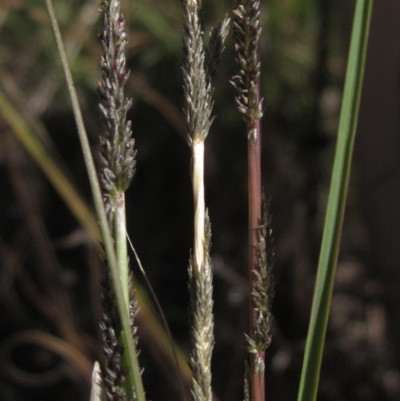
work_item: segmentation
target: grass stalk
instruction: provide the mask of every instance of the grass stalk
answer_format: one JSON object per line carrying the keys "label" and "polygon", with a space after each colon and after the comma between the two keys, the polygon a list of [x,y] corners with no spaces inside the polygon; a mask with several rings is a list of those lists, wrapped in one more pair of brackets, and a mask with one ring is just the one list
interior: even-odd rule
{"label": "grass stalk", "polygon": [[[191,392],[195,401],[211,401],[212,397],[211,380],[211,358],[214,342],[213,332],[214,326],[212,310],[212,276],[209,256],[210,232],[205,210],[204,189],[204,142],[211,124],[212,102],[211,97],[212,91],[205,67],[205,53],[203,41],[203,32],[199,16],[202,1],[192,0],[186,0],[183,4],[185,13],[184,44],[185,57],[184,66],[184,87],[186,99],[186,114],[189,136],[188,140],[192,153],[192,177],[194,208],[194,242],[191,259],[189,265],[189,287],[191,299],[191,328],[192,348],[189,360],[193,376]],[[206,245],[206,235],[208,240]]]}
{"label": "grass stalk", "polygon": [[249,254],[248,271],[251,294],[249,305],[249,333],[247,337],[250,355],[250,361],[248,375],[245,380],[249,387],[248,395],[251,401],[265,401],[265,383],[264,379],[265,351],[270,344],[271,334],[271,318],[270,305],[272,298],[271,258],[272,254],[271,244],[268,239],[271,234],[267,214],[263,215],[262,187],[261,180],[261,135],[262,100],[260,94],[260,69],[259,44],[261,32],[260,21],[260,2],[256,0],[236,0],[233,12],[235,46],[237,53],[236,59],[239,65],[239,73],[232,78],[232,83],[238,89],[239,94],[236,98],[238,109],[247,125],[248,153],[248,206]]}
{"label": "grass stalk", "polygon": [[205,239],[204,235],[205,213],[204,184],[204,140],[194,140],[192,144],[192,180],[194,204],[194,246],[193,251],[194,273],[196,277],[200,277],[205,258],[204,251],[204,245]]}
{"label": "grass stalk", "polygon": [[194,243],[189,265],[189,287],[191,299],[191,326],[192,348],[189,360],[193,375],[192,387],[191,391],[195,401],[212,401],[211,374],[211,359],[214,343],[214,337],[213,333],[214,325],[212,291],[212,277],[210,251],[211,241],[211,229],[207,212],[205,207],[204,190],[204,143],[212,123],[212,89],[211,82],[216,73],[216,68],[220,59],[223,48],[223,43],[228,31],[228,19],[211,31],[208,49],[203,44],[204,33],[199,14],[202,4],[202,0],[184,0],[184,62],[183,71],[184,75],[185,111],[188,133],[188,142],[192,152],[192,177],[194,208]]}
{"label": "grass stalk", "polygon": [[130,296],[129,293],[129,283],[128,260],[127,238],[126,223],[125,193],[119,192],[116,196],[116,206],[114,216],[114,223],[115,221],[114,229],[115,243],[116,255],[118,263],[120,274],[120,278],[122,286],[124,293],[124,297],[128,307],[129,305]]}
{"label": "grass stalk", "polygon": [[135,346],[131,331],[130,312],[124,296],[125,292],[123,289],[120,277],[120,272],[114,248],[114,242],[112,238],[101,191],[89,143],[72,77],[68,64],[66,55],[54,10],[51,0],[46,0],[46,4],[65,76],[71,100],[79,137],[85,162],[97,214],[99,219],[99,223],[108,263],[110,270],[118,310],[121,322],[121,335],[123,338],[124,352],[129,365],[126,379],[129,384],[127,397],[130,399],[135,399],[139,401],[145,401],[145,395]]}
{"label": "grass stalk", "polygon": [[[261,219],[262,190],[261,181],[261,124],[258,120],[254,125],[248,127],[248,208],[249,219],[248,224],[249,246],[248,250],[249,254],[248,270],[251,293],[253,293],[256,286],[256,282],[254,272],[259,270],[258,261],[259,246],[258,245],[258,235]],[[265,351],[259,351],[256,353],[252,352],[250,355],[250,375],[251,373],[250,385],[251,401],[265,401],[264,369],[255,369],[257,359],[265,362]],[[258,316],[254,298],[250,297],[249,307],[250,325],[249,333],[255,333],[257,330],[257,320]]]}
{"label": "grass stalk", "polygon": [[334,162],[320,255],[308,333],[298,396],[298,401],[315,401],[317,394],[321,363],[333,288],[334,278],[337,263],[340,241],[340,237],[345,207],[355,135],[356,131],[363,78],[369,30],[373,0],[358,0],[356,4],[344,90]]}

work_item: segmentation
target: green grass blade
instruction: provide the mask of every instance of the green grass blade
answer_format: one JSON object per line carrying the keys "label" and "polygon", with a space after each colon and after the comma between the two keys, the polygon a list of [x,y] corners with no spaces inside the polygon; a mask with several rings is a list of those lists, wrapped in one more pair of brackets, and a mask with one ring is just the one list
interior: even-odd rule
{"label": "green grass blade", "polygon": [[352,154],[356,130],[363,77],[366,52],[373,0],[358,0],[356,5],[344,91],[340,117],[339,129],[325,223],[310,322],[297,401],[315,401],[317,393],[320,369],[333,287],[335,270],[337,262],[341,231],[351,165]]}
{"label": "green grass blade", "polygon": [[46,4],[65,76],[71,100],[79,137],[92,191],[95,206],[99,221],[100,228],[113,283],[117,306],[121,320],[122,332],[121,334],[128,366],[127,380],[132,385],[131,394],[127,394],[128,397],[140,401],[145,401],[145,396],[136,349],[131,332],[129,308],[125,299],[115,252],[114,253],[113,241],[107,219],[100,188],[94,163],[77,96],[73,82],[56,17],[54,11],[51,0],[46,0]]}

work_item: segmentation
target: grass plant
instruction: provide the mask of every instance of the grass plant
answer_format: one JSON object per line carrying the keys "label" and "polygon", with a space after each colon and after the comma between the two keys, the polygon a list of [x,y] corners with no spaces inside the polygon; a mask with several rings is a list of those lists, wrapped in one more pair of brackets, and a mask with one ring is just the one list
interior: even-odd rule
{"label": "grass plant", "polygon": [[208,213],[205,207],[204,182],[204,150],[205,140],[209,132],[212,121],[212,79],[215,75],[223,47],[223,43],[227,34],[229,20],[227,19],[211,32],[209,46],[206,51],[203,41],[204,34],[199,15],[202,4],[202,0],[185,0],[183,4],[185,17],[184,36],[184,76],[185,112],[188,130],[188,142],[192,152],[192,177],[194,208],[194,242],[192,254],[189,263],[189,287],[191,298],[191,321],[192,349],[190,357],[190,363],[193,375],[192,395],[195,401],[212,401],[211,374],[211,359],[214,342],[214,327],[212,285],[212,276],[210,252],[211,240],[211,228]]}
{"label": "grass plant", "polygon": [[[51,1],[47,0],[46,3],[60,56],[69,90],[79,134],[83,153],[89,177],[97,214],[99,219],[101,232],[113,286],[113,290],[118,310],[118,317],[120,321],[120,332],[116,334],[124,353],[124,360],[127,365],[127,372],[124,385],[127,399],[145,400],[144,392],[134,339],[132,335],[132,327],[130,305],[127,297],[129,293],[126,263],[127,263],[127,254],[122,254],[121,250],[120,237],[112,237],[107,214],[96,171],[76,93],[74,87],[61,36]],[[119,1],[109,3],[103,3],[104,7],[109,6],[108,11],[118,14],[107,17],[119,24]],[[121,228],[120,221],[121,215],[115,219],[117,229]],[[119,194],[113,194],[119,202],[121,197]],[[123,240],[126,241],[126,235]]]}
{"label": "grass plant", "polygon": [[[100,0],[102,23],[99,36],[102,50],[101,67],[102,76],[98,89],[101,101],[100,108],[105,130],[100,134],[100,173],[97,172],[54,10],[52,0],[45,0],[67,83],[100,229],[100,234],[86,205],[72,187],[63,172],[53,161],[46,148],[19,119],[4,95],[0,91],[0,108],[20,140],[70,206],[75,216],[97,241],[101,237],[105,269],[102,284],[103,320],[101,324],[105,356],[102,371],[97,361],[93,368],[91,401],[146,401],[137,349],[138,341],[135,320],[138,309],[142,307],[146,316],[151,316],[139,286],[133,292],[136,282],[130,271],[127,242],[126,207],[126,193],[136,170],[136,151],[130,123],[126,117],[132,101],[125,96],[124,90],[129,77],[126,65],[127,32],[119,0]],[[187,131],[187,141],[192,155],[191,172],[193,200],[193,247],[190,254],[188,274],[190,298],[190,321],[191,345],[188,361],[191,371],[191,396],[196,401],[213,401],[211,358],[214,346],[213,277],[211,250],[211,224],[206,206],[204,177],[206,140],[213,121],[213,87],[230,22],[228,17],[210,31],[208,46],[204,40],[204,25],[201,12],[203,0],[183,0],[183,69],[184,109]],[[236,99],[239,112],[246,124],[248,167],[248,234],[249,330],[246,336],[249,358],[245,372],[244,401],[265,401],[265,352],[271,343],[273,330],[271,307],[274,289],[272,270],[274,251],[269,207],[262,190],[261,159],[263,102],[261,93],[260,22],[261,2],[257,0],[234,0],[232,18],[238,73],[231,79],[238,92]],[[372,6],[372,0],[357,0],[340,120],[338,137],[310,321],[298,396],[298,401],[314,401],[317,396],[319,376],[339,248],[359,106]],[[157,336],[161,331],[157,324],[153,324]],[[158,343],[166,342],[164,337]]]}
{"label": "grass plant", "polygon": [[264,382],[265,366],[265,350],[270,345],[272,317],[271,313],[272,287],[271,263],[273,250],[269,248],[272,242],[266,238],[272,235],[266,210],[262,213],[261,141],[262,133],[261,127],[262,109],[262,100],[260,94],[260,68],[259,45],[261,32],[260,21],[260,2],[255,0],[239,0],[235,2],[233,13],[235,45],[239,67],[239,74],[234,76],[232,81],[235,87],[239,90],[239,94],[236,98],[238,109],[247,125],[248,157],[248,165],[249,245],[248,249],[249,255],[249,279],[251,294],[249,305],[250,322],[248,339],[250,356],[249,371],[249,377],[244,378],[250,383],[249,399],[256,401],[265,401],[265,386]]}

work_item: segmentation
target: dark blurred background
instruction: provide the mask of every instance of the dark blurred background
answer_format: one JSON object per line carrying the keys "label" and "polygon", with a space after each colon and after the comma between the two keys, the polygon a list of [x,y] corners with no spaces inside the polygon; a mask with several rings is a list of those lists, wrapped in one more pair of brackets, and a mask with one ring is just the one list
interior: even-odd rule
{"label": "dark blurred background", "polygon": [[[1,0],[0,11],[0,401],[88,400],[92,362],[103,358],[98,325],[101,315],[99,296],[101,264],[95,244],[34,160],[16,126],[24,121],[28,138],[37,138],[84,199],[91,205],[91,197],[69,100],[43,0]],[[275,324],[273,343],[267,354],[266,384],[268,401],[296,399],[327,196],[355,1],[343,0],[262,0],[262,84],[264,99],[263,138],[263,183],[266,195],[270,199],[276,251],[274,316]],[[334,294],[318,397],[322,401],[349,401],[398,400],[400,395],[400,117],[399,98],[400,54],[400,2],[393,0],[375,1],[357,140]],[[137,172],[127,196],[128,231],[162,306],[176,343],[183,351],[188,352],[188,315],[187,264],[192,241],[192,201],[190,175],[190,156],[182,113],[182,16],[180,0],[122,1],[129,31],[128,63],[131,73],[126,92],[135,102],[130,113],[137,150]],[[232,39],[229,35],[215,86],[215,120],[206,143],[206,195],[213,231],[214,305],[216,342],[213,360],[213,386],[216,400],[242,400],[245,345],[243,333],[247,325],[247,184],[246,135],[234,102],[235,91],[228,81],[236,72]],[[98,0],[54,0],[90,139],[96,154],[101,127],[96,86],[99,79]],[[169,400],[180,398],[177,388],[178,379],[171,361],[162,353],[163,346],[145,312],[138,316],[141,357],[148,400]],[[232,9],[232,0],[204,1],[203,11],[206,31]],[[139,283],[144,282],[132,255],[131,266]]]}

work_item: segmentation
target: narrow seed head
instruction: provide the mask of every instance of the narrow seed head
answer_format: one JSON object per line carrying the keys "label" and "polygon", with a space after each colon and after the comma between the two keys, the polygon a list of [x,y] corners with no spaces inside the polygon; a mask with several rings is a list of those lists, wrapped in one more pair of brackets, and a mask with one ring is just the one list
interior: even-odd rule
{"label": "narrow seed head", "polygon": [[132,137],[131,122],[127,120],[127,113],[132,103],[131,99],[126,98],[124,94],[124,87],[130,74],[126,69],[126,62],[125,49],[127,42],[127,37],[124,18],[120,11],[120,0],[102,0],[100,7],[102,15],[102,28],[99,36],[103,52],[101,62],[102,78],[98,86],[98,92],[101,100],[100,109],[104,122],[104,131],[100,138],[102,171],[101,176],[101,181],[106,202],[106,206],[108,210],[113,207],[112,202],[113,198],[117,192],[124,192],[128,187],[134,175],[136,162],[135,158],[134,141]]}
{"label": "narrow seed head", "polygon": [[206,211],[204,225],[204,253],[205,257],[200,276],[195,274],[192,257],[190,260],[189,269],[189,287],[191,298],[190,306],[191,308],[191,332],[193,347],[189,360],[189,363],[193,373],[193,377],[192,394],[195,401],[212,401],[211,378],[211,359],[214,343],[214,337],[213,332],[214,324],[214,320],[212,312],[213,305],[212,294],[212,275],[210,254],[211,240],[211,228],[207,212]]}
{"label": "narrow seed head", "polygon": [[257,270],[253,270],[255,281],[255,285],[251,294],[254,302],[257,317],[255,330],[250,336],[246,336],[249,352],[255,355],[254,362],[255,371],[263,374],[264,370],[264,361],[259,355],[263,353],[270,345],[272,336],[272,319],[271,307],[274,294],[274,284],[272,272],[274,257],[274,251],[273,236],[271,226],[271,219],[268,204],[263,196],[263,221],[259,228],[258,239],[258,263]]}
{"label": "narrow seed head", "polygon": [[188,141],[190,145],[193,140],[205,140],[213,121],[212,112],[213,105],[212,96],[213,91],[211,81],[215,77],[223,49],[223,44],[228,32],[229,23],[229,19],[227,18],[215,28],[211,32],[209,45],[207,49],[204,44],[204,34],[203,25],[199,16],[199,11],[201,7],[201,0],[183,0],[184,12],[184,33],[183,40],[184,60],[183,67],[185,104],[184,109],[189,134]]}
{"label": "narrow seed head", "polygon": [[[124,385],[127,371],[122,359],[124,350],[119,341],[120,334],[122,329],[119,315],[117,309],[116,301],[109,270],[105,264],[103,270],[101,299],[103,310],[103,317],[100,326],[102,334],[103,346],[103,351],[105,356],[104,369],[104,386],[107,401],[133,401],[128,399],[124,389]],[[137,301],[134,292],[130,296],[130,302],[129,306],[130,312],[130,319],[132,335],[137,345],[138,341],[137,336],[137,328],[135,324],[135,318],[139,309]]]}
{"label": "narrow seed head", "polygon": [[191,0],[186,0],[184,4],[184,63],[183,67],[185,104],[184,111],[186,118],[189,136],[188,140],[190,144],[194,140],[204,140],[208,133],[212,120],[212,90],[211,85],[206,76],[205,65],[205,53],[203,41],[204,32],[199,18],[198,13],[200,7],[197,1]]}
{"label": "narrow seed head", "polygon": [[101,297],[103,309],[103,318],[100,326],[102,334],[103,344],[103,351],[105,356],[104,369],[104,384],[107,401],[126,401],[126,396],[122,386],[125,379],[125,372],[122,366],[121,360],[124,349],[119,345],[118,337],[121,330],[121,326],[119,317],[116,306],[115,296],[111,284],[111,278],[109,274],[109,269],[105,266],[103,269],[102,288]]}
{"label": "narrow seed head", "polygon": [[262,116],[262,99],[260,99],[258,84],[260,73],[260,64],[258,48],[261,33],[260,20],[260,4],[259,0],[236,0],[233,12],[233,25],[235,45],[235,49],[237,54],[236,59],[239,66],[239,73],[232,77],[231,82],[239,92],[236,101],[238,109],[244,120],[250,127],[255,125]]}

